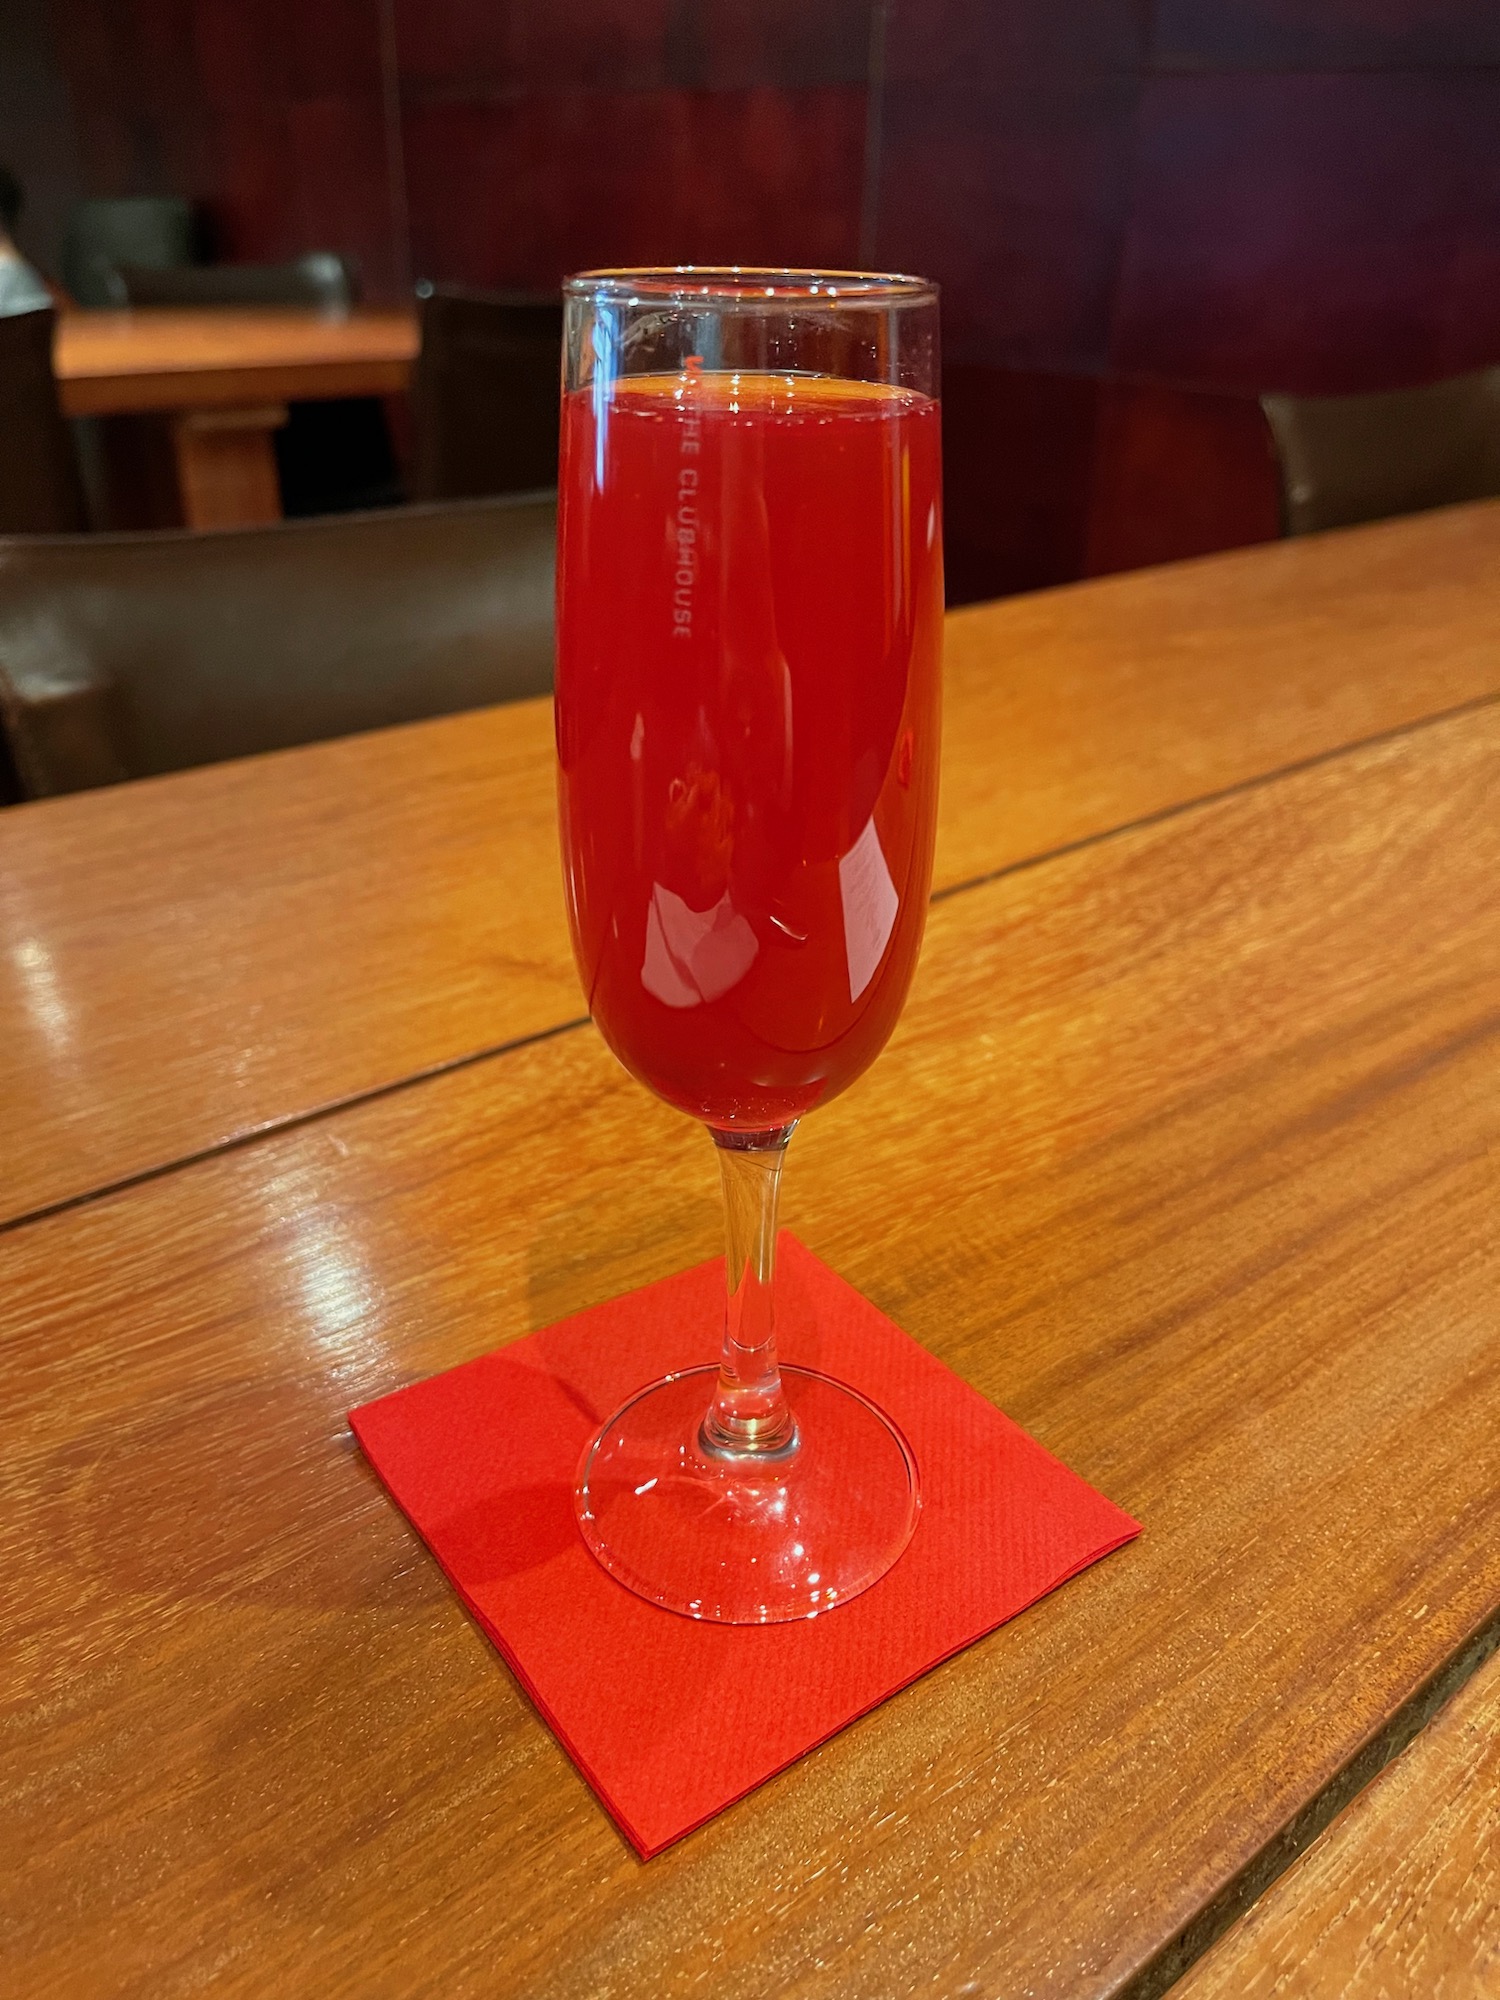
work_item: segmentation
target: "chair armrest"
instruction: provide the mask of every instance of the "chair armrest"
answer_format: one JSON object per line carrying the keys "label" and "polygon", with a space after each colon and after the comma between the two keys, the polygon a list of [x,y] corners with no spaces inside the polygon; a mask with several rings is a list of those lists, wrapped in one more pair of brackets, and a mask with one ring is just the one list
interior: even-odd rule
{"label": "chair armrest", "polygon": [[127,751],[122,693],[112,677],[87,666],[57,670],[14,671],[0,657],[0,727],[23,800],[109,785],[133,776]]}

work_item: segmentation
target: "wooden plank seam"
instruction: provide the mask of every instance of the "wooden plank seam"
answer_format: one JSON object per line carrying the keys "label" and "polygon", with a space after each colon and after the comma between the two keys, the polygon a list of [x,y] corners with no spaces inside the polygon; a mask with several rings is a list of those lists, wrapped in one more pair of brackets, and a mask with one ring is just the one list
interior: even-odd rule
{"label": "wooden plank seam", "polygon": [[[367,1103],[587,1026],[590,1017],[585,1015],[428,1065],[360,1091],[352,1092],[309,1109],[262,1122],[209,1145],[0,1220],[0,1237],[37,1222],[85,1207],[95,1201]],[[1475,697],[1414,721],[1368,735],[1042,851],[938,888],[929,899],[935,905],[954,897],[1250,793],[1381,744],[1396,741],[1500,704],[1500,692]]]}

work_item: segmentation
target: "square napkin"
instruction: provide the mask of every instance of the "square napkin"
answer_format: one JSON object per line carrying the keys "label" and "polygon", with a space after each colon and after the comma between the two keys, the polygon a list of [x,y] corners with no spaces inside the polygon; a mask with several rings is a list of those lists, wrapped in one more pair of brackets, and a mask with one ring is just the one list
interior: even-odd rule
{"label": "square napkin", "polygon": [[670,1370],[713,1358],[722,1316],[723,1264],[717,1259],[596,1307],[352,1412],[351,1426],[375,1469],[601,1800],[644,1858],[662,1850],[903,1686],[1137,1534],[1139,1525],[1053,1457],[788,1234],[778,1246],[778,1341],[783,1358],[854,1383],[891,1414],[912,1445],[922,1484],[922,1511],[911,1546],[881,1583],[820,1618],[781,1625],[736,1627],[698,1622],[640,1600],[599,1566],[582,1542],[572,1511],[572,1480],[588,1437],[633,1391]]}

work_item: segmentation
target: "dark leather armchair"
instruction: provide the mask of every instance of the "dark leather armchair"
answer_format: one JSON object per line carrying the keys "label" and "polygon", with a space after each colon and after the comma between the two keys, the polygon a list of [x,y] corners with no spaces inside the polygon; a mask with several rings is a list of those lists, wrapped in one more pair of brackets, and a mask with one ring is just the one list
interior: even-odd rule
{"label": "dark leather armchair", "polygon": [[286,264],[198,264],[157,267],[125,263],[117,267],[128,305],[153,307],[252,306],[300,306],[333,310],[346,309],[357,301],[359,288],[356,271],[348,260],[334,252],[310,252]]}
{"label": "dark leather armchair", "polygon": [[555,496],[545,493],[212,534],[100,535],[0,542],[0,731],[14,789],[35,798],[542,693],[552,682]]}
{"label": "dark leather armchair", "polygon": [[105,308],[123,307],[129,302],[118,268],[123,264],[164,268],[191,263],[196,253],[200,227],[193,203],[178,197],[143,196],[86,200],[75,205],[69,221],[63,255],[63,273],[69,293],[78,305]]}
{"label": "dark leather armchair", "polygon": [[412,391],[415,454],[413,493],[417,499],[432,500],[501,493],[557,483],[562,321],[561,296],[485,293],[454,287],[420,286],[421,348]]}
{"label": "dark leather armchair", "polygon": [[1308,533],[1500,494],[1500,367],[1426,386],[1385,393],[1330,397],[1263,396],[1262,403],[1274,437],[1281,470],[1284,526],[1289,534]]}
{"label": "dark leather armchair", "polygon": [[87,525],[83,491],[71,434],[60,409],[52,362],[55,311],[47,309],[0,317],[0,535],[80,531]]}

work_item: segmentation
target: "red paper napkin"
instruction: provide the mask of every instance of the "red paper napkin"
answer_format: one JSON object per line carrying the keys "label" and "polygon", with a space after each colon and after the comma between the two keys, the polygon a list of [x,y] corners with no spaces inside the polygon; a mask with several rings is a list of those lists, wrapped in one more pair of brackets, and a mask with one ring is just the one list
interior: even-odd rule
{"label": "red paper napkin", "polygon": [[884,1580],[859,1597],[816,1620],[752,1628],[703,1624],[648,1604],[609,1577],[585,1548],[574,1520],[570,1487],[587,1438],[633,1391],[670,1370],[712,1358],[722,1318],[723,1266],[717,1259],[558,1323],[496,1352],[353,1411],[351,1426],[384,1482],[605,1805],[644,1858],[660,1851],[878,1703],[1140,1532],[1137,1523],[1070,1471],[787,1234],[778,1249],[778,1325],[781,1356],[856,1384],[892,1415],[912,1445],[922,1482],[922,1513],[910,1548]]}

